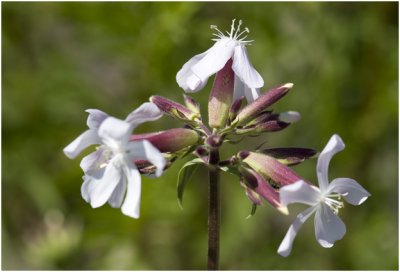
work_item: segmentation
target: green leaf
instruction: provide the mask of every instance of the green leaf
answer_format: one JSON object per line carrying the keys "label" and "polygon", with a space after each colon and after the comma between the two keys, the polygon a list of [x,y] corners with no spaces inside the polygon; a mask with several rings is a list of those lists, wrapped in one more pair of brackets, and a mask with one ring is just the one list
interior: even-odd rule
{"label": "green leaf", "polygon": [[182,210],[183,208],[182,204],[183,200],[183,195],[184,189],[189,180],[199,164],[204,164],[203,160],[199,158],[192,159],[194,160],[189,161],[183,165],[178,174],[177,190],[178,202],[179,205]]}

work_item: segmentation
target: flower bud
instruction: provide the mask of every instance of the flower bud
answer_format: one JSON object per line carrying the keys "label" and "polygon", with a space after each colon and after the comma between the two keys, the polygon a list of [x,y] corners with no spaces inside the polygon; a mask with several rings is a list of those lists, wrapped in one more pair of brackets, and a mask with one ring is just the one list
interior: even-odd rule
{"label": "flower bud", "polygon": [[273,148],[271,149],[266,149],[260,150],[257,152],[262,153],[275,158],[276,159],[281,163],[285,164],[286,165],[295,165],[300,163],[307,159],[316,157],[319,153],[315,150],[306,148]]}
{"label": "flower bud", "polygon": [[254,170],[262,175],[265,179],[271,179],[276,182],[281,186],[291,184],[299,180],[305,180],[298,175],[291,169],[274,158],[270,156],[258,153],[253,152],[249,152],[249,154],[243,161]]}
{"label": "flower bud", "polygon": [[153,133],[137,134],[131,136],[130,141],[143,140],[147,140],[151,143],[161,152],[175,152],[187,147],[191,146],[197,143],[199,139],[198,133],[193,130],[182,128],[175,128],[167,130]]}
{"label": "flower bud", "polygon": [[249,198],[253,203],[257,205],[261,205],[260,200],[257,196],[260,196],[270,203],[274,207],[284,214],[288,214],[287,208],[281,205],[279,199],[279,193],[259,174],[255,171],[251,169],[240,167],[239,170],[245,180],[246,192]]}
{"label": "flower bud", "polygon": [[279,131],[285,128],[291,124],[280,121],[272,120],[270,121],[269,121],[255,125],[254,130],[255,133],[270,132]]}
{"label": "flower bud", "polygon": [[230,108],[229,113],[229,121],[231,122],[236,118],[237,114],[239,111],[242,105],[243,101],[245,97],[243,96],[241,96],[233,102]]}
{"label": "flower bud", "polygon": [[237,123],[237,125],[242,125],[256,117],[259,113],[263,112],[266,108],[273,104],[281,98],[286,95],[289,90],[293,87],[293,83],[288,83],[273,89],[263,94],[257,99],[251,103],[241,110],[235,120]]}
{"label": "flower bud", "polygon": [[150,101],[157,105],[158,108],[166,114],[180,120],[187,121],[192,121],[199,117],[199,114],[176,102],[163,97],[155,95],[150,97]]}
{"label": "flower bud", "polygon": [[200,106],[198,102],[191,97],[185,94],[184,95],[184,101],[187,108],[193,112],[196,113],[200,115]]}
{"label": "flower bud", "polygon": [[231,58],[225,65],[223,69],[219,71],[216,75],[214,83],[210,94],[208,106],[209,122],[210,127],[215,128],[220,128],[225,126],[226,124],[233,97],[234,84],[234,80],[235,76],[231,66],[233,62]]}

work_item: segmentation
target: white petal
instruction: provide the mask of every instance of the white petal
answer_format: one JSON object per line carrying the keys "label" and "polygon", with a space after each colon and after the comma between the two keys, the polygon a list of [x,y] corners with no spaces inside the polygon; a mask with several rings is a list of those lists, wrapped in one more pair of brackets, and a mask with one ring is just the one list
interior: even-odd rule
{"label": "white petal", "polygon": [[124,176],[125,177],[121,177],[121,181],[120,181],[112,194],[109,199],[108,202],[112,208],[117,208],[121,207],[122,202],[124,198],[126,190],[126,177]]}
{"label": "white petal", "polygon": [[91,179],[85,176],[83,178],[84,181],[81,187],[81,194],[84,200],[89,203],[90,201],[90,189],[89,191]]}
{"label": "white petal", "polygon": [[95,208],[99,207],[106,203],[109,199],[117,186],[120,181],[121,183],[121,171],[120,167],[116,167],[115,160],[111,160],[107,166],[105,170],[103,175],[99,176],[87,176],[87,178],[91,178],[90,184],[87,187],[88,193],[92,207]]}
{"label": "white petal", "polygon": [[333,212],[328,206],[324,204],[320,204],[319,208],[317,210],[314,221],[316,238],[322,247],[329,248],[333,246],[336,241],[342,239],[342,238],[346,232],[346,228],[342,220],[335,214]]}
{"label": "white petal", "polygon": [[249,103],[250,103],[257,99],[260,95],[259,89],[257,88],[250,88],[245,85],[244,86],[244,93],[248,102]]}
{"label": "white petal", "polygon": [[156,176],[160,176],[161,175],[166,164],[166,160],[165,159],[158,149],[153,146],[150,142],[146,140],[141,140],[143,141],[139,141],[129,142],[128,149],[131,155],[132,159],[143,159],[148,161],[153,164],[156,168]]}
{"label": "white petal", "polygon": [[91,130],[88,130],[83,133],[66,147],[63,150],[65,154],[68,158],[72,159],[79,155],[79,153],[89,146],[95,144],[99,144],[100,142],[100,138],[99,138],[96,130],[95,130],[89,129]]}
{"label": "white petal", "polygon": [[319,156],[317,166],[317,175],[320,189],[324,192],[327,189],[328,185],[328,170],[330,161],[333,156],[334,155],[339,152],[343,150],[345,146],[342,140],[339,136],[340,135],[334,134],[330,139],[328,143],[323,150]]}
{"label": "white petal", "polygon": [[[207,81],[208,78],[204,80],[202,83],[200,78],[196,77],[198,81],[197,83],[193,83],[193,78],[191,78],[193,75],[191,68],[196,64],[208,53],[210,49],[200,54],[196,55],[183,65],[183,66],[178,72],[176,76],[177,84],[187,92],[195,92],[199,90],[204,86]],[[192,81],[191,86],[189,88],[188,81],[191,77],[190,81]]]}
{"label": "white petal", "polygon": [[339,178],[335,179],[330,183],[328,188],[328,192],[335,192],[340,194],[344,197],[346,201],[353,205],[359,205],[363,203],[370,195],[370,193],[364,189],[361,185],[354,180],[349,178]]}
{"label": "white petal", "polygon": [[127,179],[127,190],[125,199],[123,204],[121,208],[122,213],[128,216],[135,218],[139,218],[140,214],[141,187],[141,177],[139,171],[135,168],[133,163],[131,167],[126,167],[124,171]]}
{"label": "white petal", "polygon": [[235,73],[247,87],[252,88],[259,88],[263,87],[264,83],[263,79],[258,72],[257,72],[249,61],[246,49],[244,45],[240,45],[235,47],[234,52],[233,63],[232,68]]}
{"label": "white petal", "polygon": [[314,207],[309,207],[309,208],[297,215],[296,219],[295,220],[289,228],[286,234],[277,251],[281,256],[286,257],[291,253],[293,242],[298,232],[305,221],[311,216],[315,209]]}
{"label": "white petal", "polygon": [[87,120],[87,124],[89,128],[94,129],[98,129],[103,121],[108,117],[108,114],[107,114],[102,111],[95,109],[88,109],[85,111],[89,113],[89,115]]}
{"label": "white petal", "polygon": [[158,119],[162,117],[162,113],[158,107],[154,104],[150,102],[145,102],[147,103],[144,103],[138,108],[134,111],[128,115],[125,121],[129,123],[134,127],[135,127],[140,124],[149,121],[153,121]]}
{"label": "white petal", "polygon": [[106,147],[102,146],[100,148],[86,156],[81,160],[80,166],[85,173],[88,173],[97,169],[109,159],[105,155],[104,157],[105,148]]}
{"label": "white petal", "polygon": [[279,120],[288,123],[293,123],[299,121],[301,118],[301,114],[299,112],[293,111],[289,111],[287,112],[283,112],[279,114]]}
{"label": "white petal", "polygon": [[201,81],[205,81],[209,77],[219,71],[224,67],[226,63],[233,55],[234,49],[236,42],[230,39],[221,39],[214,44],[208,51],[205,55],[199,62],[192,66],[191,70]]}
{"label": "white petal", "polygon": [[245,94],[244,90],[245,86],[243,82],[235,75],[234,86],[233,101],[235,101],[239,98],[243,96],[245,96]]}
{"label": "white petal", "polygon": [[130,138],[132,129],[132,125],[129,123],[118,119],[113,117],[109,117],[105,120],[104,120],[99,129],[98,133],[103,143],[108,146],[115,148],[119,148],[121,146],[125,146]]}
{"label": "white petal", "polygon": [[320,190],[316,187],[308,184],[301,180],[292,184],[281,187],[279,191],[281,205],[286,206],[293,203],[301,203],[312,206],[316,205],[319,201],[321,196]]}

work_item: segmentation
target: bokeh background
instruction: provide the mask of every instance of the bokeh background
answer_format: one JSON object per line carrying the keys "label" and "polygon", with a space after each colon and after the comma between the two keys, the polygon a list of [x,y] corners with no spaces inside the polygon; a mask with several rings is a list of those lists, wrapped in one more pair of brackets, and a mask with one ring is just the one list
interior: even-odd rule
{"label": "bokeh background", "polygon": [[[303,207],[295,207],[287,218],[265,204],[251,219],[245,219],[250,211],[250,204],[237,180],[231,176],[222,174],[221,268],[243,270],[308,269],[398,269],[398,7],[396,3],[171,3],[32,3],[2,2],[2,269],[206,269],[207,189],[205,169],[199,170],[185,191],[183,211],[178,208],[176,196],[176,175],[185,160],[177,162],[159,179],[143,178],[141,219],[134,220],[107,206],[93,210],[80,196],[82,174],[78,162],[88,151],[75,160],[68,160],[61,150],[86,129],[86,108],[98,108],[121,119],[155,93],[182,102],[182,91],[175,82],[175,74],[190,57],[206,50],[212,45],[210,25],[215,24],[227,31],[233,18],[240,18],[251,31],[249,38],[255,40],[248,50],[252,63],[265,79],[265,89],[286,82],[296,83],[293,91],[275,106],[275,110],[295,110],[302,113],[302,120],[283,131],[248,140],[238,146],[229,146],[222,151],[223,158],[242,148],[250,149],[266,141],[269,147],[298,146],[322,149],[332,134],[339,133],[347,145],[345,150],[333,158],[329,177],[353,177],[371,193],[372,197],[359,207],[348,205],[339,212],[348,229],[346,236],[331,249],[323,249],[315,240],[312,219],[305,224],[295,242],[294,250],[289,258],[281,258],[276,251],[294,217]],[[153,131],[182,126],[180,122],[165,117],[141,126],[137,132]],[[310,160],[294,168],[298,173],[316,182],[315,170],[316,160]],[[210,81],[206,89],[193,95],[202,105],[205,112]]]}

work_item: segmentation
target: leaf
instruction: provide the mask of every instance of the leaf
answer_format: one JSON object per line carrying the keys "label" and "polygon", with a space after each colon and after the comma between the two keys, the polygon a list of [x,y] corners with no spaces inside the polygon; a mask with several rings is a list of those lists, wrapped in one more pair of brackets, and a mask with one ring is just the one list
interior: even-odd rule
{"label": "leaf", "polygon": [[256,204],[252,204],[252,208],[250,214],[245,218],[247,219],[251,218],[255,213],[257,209],[257,205]]}
{"label": "leaf", "polygon": [[182,204],[183,200],[183,195],[184,189],[189,180],[199,164],[204,164],[203,160],[199,158],[192,159],[194,160],[189,161],[183,165],[178,174],[177,190],[178,202],[179,205],[182,210],[183,208]]}
{"label": "leaf", "polygon": [[219,169],[224,172],[234,175],[239,176],[241,175],[239,171],[236,166],[232,166],[229,165],[225,166],[218,166]]}

